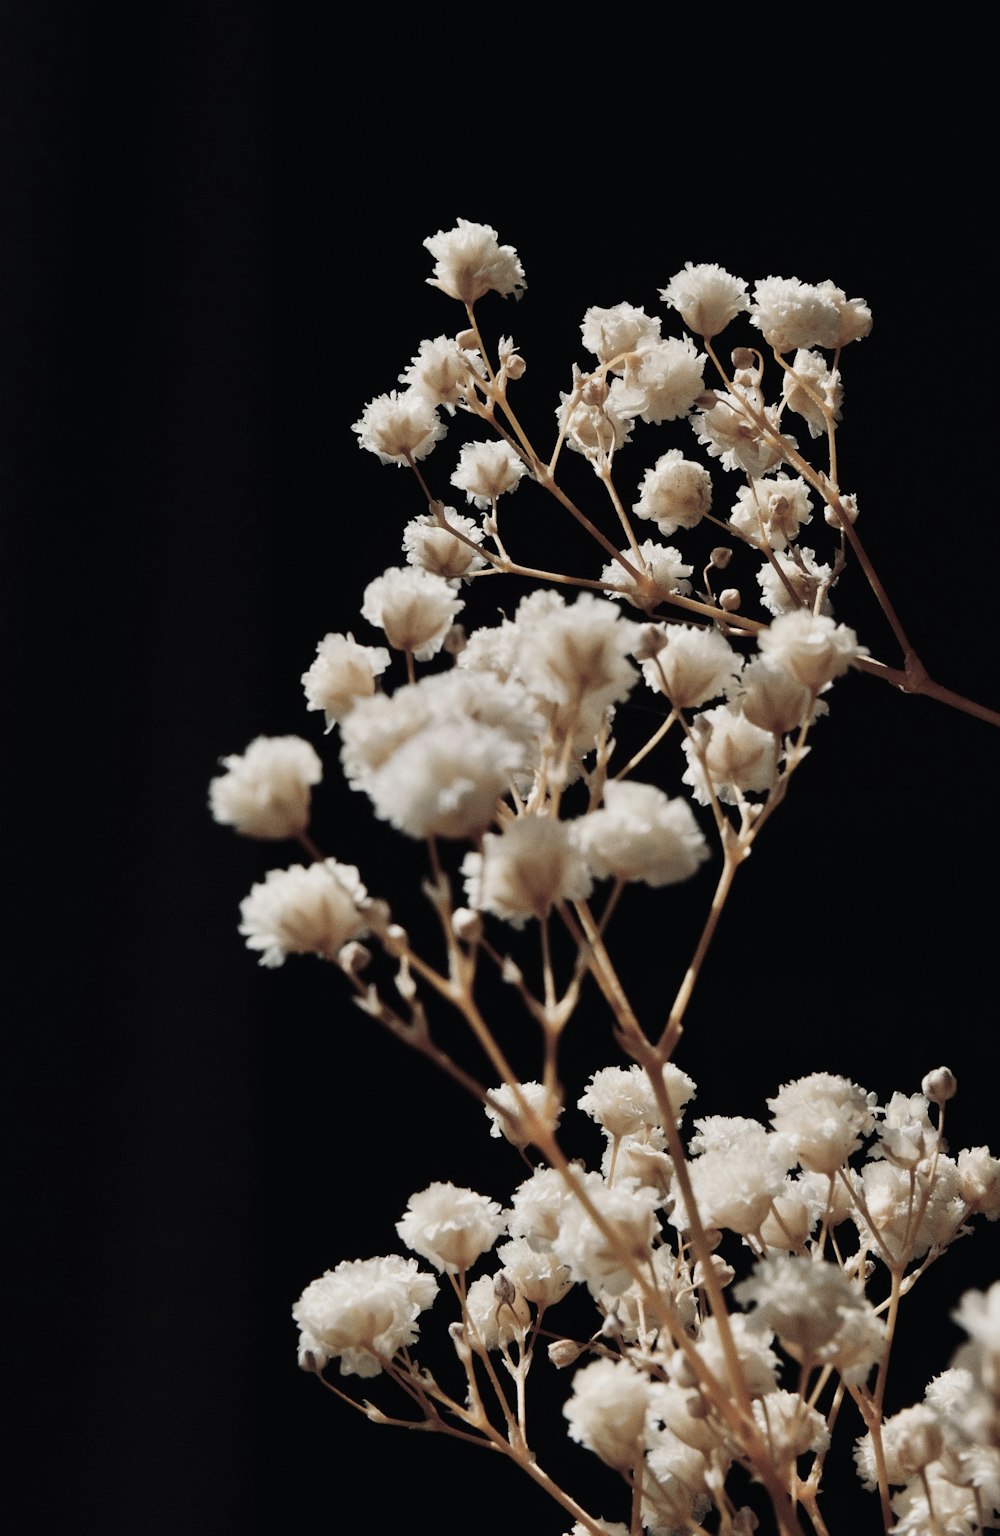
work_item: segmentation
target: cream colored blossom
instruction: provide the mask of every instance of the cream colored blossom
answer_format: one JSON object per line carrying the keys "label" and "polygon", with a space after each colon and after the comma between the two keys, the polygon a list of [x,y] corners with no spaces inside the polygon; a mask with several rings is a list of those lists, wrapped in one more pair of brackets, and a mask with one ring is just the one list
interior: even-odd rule
{"label": "cream colored blossom", "polygon": [[243,755],[234,754],[221,759],[226,773],[212,780],[209,787],[209,802],[214,819],[244,835],[266,840],[281,840],[295,837],[304,832],[309,822],[311,786],[319,783],[322,776],[322,764],[313,747],[303,739],[295,736],[255,738]]}
{"label": "cream colored blossom", "polygon": [[402,392],[392,391],[376,398],[365,407],[361,417],[351,428],[359,435],[360,446],[376,454],[382,463],[391,463],[401,466],[424,459],[445,434],[446,429],[426,396],[413,390]]}
{"label": "cream colored blossom", "polygon": [[674,276],[666,288],[660,290],[661,300],[679,312],[687,328],[702,338],[711,339],[725,329],[735,316],[749,307],[746,284],[715,264],[692,264],[689,260],[682,271]]}
{"label": "cream colored blossom", "polygon": [[795,440],[780,433],[777,408],[751,398],[759,417],[765,419],[771,431],[765,430],[736,395],[715,391],[715,404],[691,416],[691,423],[700,443],[704,445],[711,456],[719,457],[724,468],[739,471],[758,479],[776,468],[783,461],[785,445],[794,449]]}
{"label": "cream colored blossom", "polygon": [[372,696],[375,692],[375,680],[390,664],[390,652],[384,648],[364,646],[355,641],[352,634],[330,633],[317,644],[317,657],[301,678],[307,701],[307,710],[322,710],[325,715],[327,731],[346,716],[360,699]]}
{"label": "cream colored blossom", "polygon": [[756,579],[761,591],[761,603],[775,617],[800,607],[814,613],[819,591],[825,589],[818,610],[828,617],[832,612],[828,587],[832,573],[831,565],[819,563],[812,549],[795,544],[793,548],[783,551],[772,549],[771,559],[765,561],[758,571]]}
{"label": "cream colored blossom", "polygon": [[391,568],[366,586],[361,612],[364,618],[384,630],[390,648],[412,653],[419,660],[428,660],[440,650],[455,618],[465,605],[445,579],[419,567],[407,566]]}
{"label": "cream colored blossom", "polygon": [[663,630],[663,643],[654,655],[642,662],[643,679],[653,691],[664,693],[675,708],[685,710],[693,708],[729,691],[735,686],[742,667],[742,660],[722,634],[716,628],[685,624],[669,624]]}
{"label": "cream colored blossom", "polygon": [[511,246],[499,246],[497,232],[488,226],[459,218],[454,229],[426,238],[422,243],[435,259],[433,276],[426,281],[454,298],[470,306],[489,291],[519,298],[526,288],[523,269],[516,252]]}
{"label": "cream colored blossom", "polygon": [[435,1182],[410,1198],[405,1214],[396,1224],[396,1230],[406,1246],[431,1262],[438,1271],[452,1274],[466,1271],[484,1253],[489,1250],[506,1227],[506,1218],[497,1203],[470,1189],[458,1187],[450,1183]]}
{"label": "cream colored blossom", "polygon": [[654,888],[688,879],[709,856],[708,846],[686,800],[670,799],[657,786],[626,781],[610,781],[605,788],[603,806],[582,819],[579,829],[580,845],[594,877],[644,882]]}
{"label": "cream colored blossom", "polygon": [[601,1359],[593,1362],[574,1374],[572,1394],[563,1411],[569,1423],[570,1437],[595,1453],[608,1465],[624,1471],[634,1466],[641,1458],[645,1448],[647,1417],[650,1401],[650,1385],[648,1379],[626,1360]]}
{"label": "cream colored blossom", "polygon": [[433,1304],[439,1285],[432,1275],[419,1270],[414,1260],[391,1255],[372,1259],[345,1261],[308,1286],[292,1310],[301,1332],[300,1355],[308,1349],[321,1369],[328,1359],[339,1359],[341,1373],[370,1377],[380,1373],[384,1363],[417,1339],[416,1317]]}
{"label": "cream colored blossom", "polygon": [[624,373],[624,384],[636,397],[634,413],[646,422],[655,425],[687,416],[704,389],[703,371],[706,359],[688,339],[667,338],[642,349],[629,358]]}
{"label": "cream colored blossom", "polygon": [[832,348],[836,346],[841,327],[840,310],[828,292],[794,278],[788,279],[770,277],[755,284],[750,322],[760,329],[769,345],[782,354],[797,348],[811,349],[815,347]]}
{"label": "cream colored blossom", "polygon": [[483,1275],[467,1287],[466,1306],[470,1325],[467,1336],[472,1347],[479,1353],[508,1347],[513,1343],[523,1345],[526,1333],[531,1324],[531,1314],[528,1302],[505,1270],[496,1275]]}
{"label": "cream colored blossom", "polygon": [[[481,525],[445,506],[442,511],[447,527],[436,517],[425,514],[410,521],[404,529],[403,547],[408,563],[422,568],[455,584],[475,570],[484,568],[488,561],[471,545],[481,545],[484,535]],[[455,529],[457,533],[448,532],[449,527]],[[464,538],[455,537],[459,532]]]}
{"label": "cream colored blossom", "polygon": [[821,1173],[833,1175],[861,1145],[863,1137],[871,1133],[875,1122],[876,1097],[843,1077],[825,1073],[815,1073],[783,1085],[775,1097],[767,1100],[775,1130],[787,1139],[803,1167]]}
{"label": "cream colored blossom", "polygon": [[[662,1116],[653,1086],[645,1069],[636,1064],[627,1069],[613,1066],[600,1069],[591,1076],[585,1092],[577,1102],[577,1106],[599,1123],[611,1138],[617,1138],[661,1127]],[[672,1062],[663,1067],[663,1079],[668,1101],[678,1122],[685,1106],[695,1095],[696,1089],[693,1080]]]}
{"label": "cream colored blossom", "polygon": [[769,663],[781,667],[801,684],[817,692],[844,673],[862,657],[868,655],[868,648],[859,644],[856,632],[827,616],[800,609],[776,616],[769,627],[758,635],[758,649]]}
{"label": "cream colored blossom", "polygon": [[529,1125],[519,1104],[519,1097],[527,1104],[528,1108],[550,1130],[554,1130],[562,1113],[562,1105],[555,1101],[549,1089],[539,1082],[519,1083],[516,1095],[512,1085],[503,1083],[489,1091],[485,1111],[491,1122],[490,1136],[505,1139],[513,1145],[522,1149],[531,1143]]}
{"label": "cream colored blossom", "polygon": [[782,551],[797,539],[801,527],[811,521],[812,509],[808,487],[802,478],[778,474],[772,477],[755,479],[750,486],[740,487],[729,521],[747,540],[758,548]]}
{"label": "cream colored blossom", "polygon": [[689,764],[681,779],[691,786],[696,799],[701,805],[711,803],[710,784],[719,800],[736,804],[743,794],[768,792],[777,782],[778,745],[775,736],[753,724],[735,704],[728,704],[703,711],[693,720],[691,734],[681,743]]}
{"label": "cream colored blossom", "polygon": [[506,824],[501,833],[485,833],[481,853],[467,853],[462,866],[469,905],[476,909],[493,913],[519,928],[528,918],[544,918],[556,902],[585,899],[591,888],[591,878],[570,825],[553,817],[524,815]]}
{"label": "cream colored blossom", "polygon": [[[607,596],[616,600],[624,599],[646,612],[656,607],[671,595],[678,594],[689,597],[692,589],[689,579],[694,567],[684,561],[678,549],[660,544],[653,540],[646,540],[639,546],[640,566],[649,584],[641,588],[635,578],[631,577],[619,562],[609,562],[602,571],[600,581],[624,590],[608,591]],[[636,565],[635,553],[629,547],[620,552],[631,564]]]}
{"label": "cream colored blossom", "polygon": [[434,406],[442,407],[454,416],[457,407],[464,401],[474,379],[485,375],[485,368],[478,353],[463,348],[452,338],[442,335],[430,340],[421,341],[418,352],[398,380],[415,393],[422,395]]}
{"label": "cream colored blossom", "polygon": [[646,315],[642,308],[637,308],[627,303],[622,303],[610,308],[591,307],[586,312],[581,327],[583,345],[597,357],[602,364],[609,364],[658,341],[660,337],[660,322],[658,318]]}
{"label": "cream colored blossom", "polygon": [[793,371],[783,374],[782,394],[788,408],[805,419],[812,438],[826,435],[829,426],[823,409],[829,412],[833,422],[840,422],[843,392],[839,370],[831,369],[822,354],[799,349],[793,360]]}
{"label": "cream colored blossom", "polygon": [[502,441],[482,441],[464,444],[460,453],[458,466],[451,476],[451,484],[466,492],[467,499],[479,508],[488,509],[501,495],[515,490],[527,471],[525,463],[507,443]]}
{"label": "cream colored blossom", "polygon": [[340,864],[329,858],[306,867],[299,865],[268,872],[263,883],[255,884],[241,904],[240,933],[246,937],[247,947],[261,953],[260,964],[271,967],[282,964],[289,953],[313,953],[333,961],[346,943],[363,935],[366,927],[359,906],[368,896],[355,867]]}
{"label": "cream colored blossom", "polygon": [[653,467],[647,470],[639,487],[640,495],[632,510],[636,516],[655,521],[664,536],[670,536],[679,528],[694,528],[711,509],[712,483],[708,472],[701,464],[685,458],[680,449],[673,448],[660,456]]}

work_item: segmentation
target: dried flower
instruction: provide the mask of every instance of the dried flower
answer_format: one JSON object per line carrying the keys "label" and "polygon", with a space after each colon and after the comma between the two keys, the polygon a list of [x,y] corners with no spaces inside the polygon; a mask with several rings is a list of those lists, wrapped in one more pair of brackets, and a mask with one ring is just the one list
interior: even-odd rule
{"label": "dried flower", "polygon": [[322,764],[313,747],[303,739],[295,736],[255,738],[243,755],[230,755],[221,760],[227,773],[212,780],[209,787],[209,802],[214,819],[221,824],[230,825],[243,835],[268,840],[280,840],[296,837],[305,831],[310,817],[310,787],[321,781]]}

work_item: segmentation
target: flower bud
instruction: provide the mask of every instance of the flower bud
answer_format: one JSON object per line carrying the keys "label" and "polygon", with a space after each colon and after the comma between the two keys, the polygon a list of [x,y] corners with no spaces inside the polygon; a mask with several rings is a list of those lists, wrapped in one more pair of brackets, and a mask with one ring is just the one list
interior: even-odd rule
{"label": "flower bud", "polygon": [[712,549],[710,556],[710,563],[715,569],[722,570],[726,569],[731,561],[733,552],[731,547],[725,546],[718,546]]}
{"label": "flower bud", "polygon": [[548,1358],[555,1368],[563,1369],[575,1363],[584,1351],[584,1346],[580,1345],[569,1339],[557,1339],[548,1346]]}
{"label": "flower bud", "polygon": [[923,1079],[921,1085],[921,1091],[928,1100],[941,1105],[954,1097],[957,1091],[957,1080],[947,1067],[940,1067],[929,1072]]}
{"label": "flower bud", "polygon": [[460,941],[468,943],[477,943],[481,937],[483,928],[481,915],[468,908],[461,907],[454,910],[452,918],[452,925],[455,935]]}
{"label": "flower bud", "polygon": [[726,588],[721,593],[719,597],[720,606],[727,612],[732,612],[738,610],[741,604],[741,596],[739,590],[735,588]]}
{"label": "flower bud", "polygon": [[390,955],[398,957],[406,953],[409,947],[409,942],[406,930],[398,924],[392,923],[386,929],[384,935],[384,944],[387,951]]}
{"label": "flower bud", "polygon": [[338,962],[342,969],[349,975],[360,976],[371,962],[371,951],[358,941],[351,941],[341,949],[338,955]]}

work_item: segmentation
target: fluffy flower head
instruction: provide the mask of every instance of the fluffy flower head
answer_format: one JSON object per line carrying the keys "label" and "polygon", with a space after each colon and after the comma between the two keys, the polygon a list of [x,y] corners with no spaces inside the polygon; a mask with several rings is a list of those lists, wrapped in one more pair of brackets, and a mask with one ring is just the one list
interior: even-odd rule
{"label": "fluffy flower head", "polygon": [[260,737],[254,740],[243,755],[229,755],[221,761],[227,773],[212,780],[209,789],[209,802],[213,817],[219,823],[232,826],[243,835],[269,840],[279,840],[294,837],[305,831],[310,815],[310,788],[322,778],[322,764],[313,747],[297,736],[274,737]]}
{"label": "fluffy flower head", "polygon": [[464,605],[446,579],[417,566],[391,568],[371,582],[365,590],[361,612],[364,618],[385,631],[387,641],[392,648],[410,652],[419,660],[428,660],[440,650],[455,618]]}
{"label": "fluffy flower head", "polygon": [[456,1273],[467,1270],[480,1256],[491,1248],[506,1226],[506,1218],[497,1203],[469,1189],[438,1182],[411,1197],[406,1211],[395,1228],[406,1246],[427,1259],[441,1272]]}
{"label": "fluffy flower head", "polygon": [[417,1339],[416,1317],[433,1303],[439,1285],[433,1276],[419,1270],[414,1260],[392,1255],[365,1260],[345,1261],[308,1286],[292,1310],[300,1329],[300,1356],[309,1351],[321,1368],[329,1358],[339,1359],[341,1373],[370,1377],[380,1374],[383,1362]]}
{"label": "fluffy flower head", "polygon": [[606,784],[603,807],[582,819],[579,832],[580,844],[592,872],[599,879],[611,877],[631,881],[640,880],[653,887],[676,883],[690,877],[709,856],[706,841],[686,800],[670,799],[657,786],[626,781],[612,781]]}
{"label": "fluffy flower head", "polygon": [[382,463],[405,465],[411,460],[423,460],[447,431],[426,395],[413,390],[403,392],[393,391],[378,397],[366,405],[361,417],[353,426],[362,447],[376,454]]}
{"label": "fluffy flower head", "polygon": [[668,305],[679,312],[687,328],[703,338],[710,339],[723,330],[737,314],[749,308],[746,284],[715,264],[694,264],[687,262],[683,271],[673,277],[667,287],[660,291],[660,297]]}
{"label": "fluffy flower head", "polygon": [[269,871],[263,883],[255,884],[241,904],[240,933],[246,937],[247,947],[261,952],[260,964],[271,967],[281,965],[290,953],[313,953],[333,961],[346,943],[361,936],[366,928],[358,905],[368,896],[356,869],[329,859],[308,866],[294,865],[287,869]]}
{"label": "fluffy flower head", "polygon": [[452,297],[470,306],[490,290],[519,298],[526,288],[524,272],[514,247],[498,245],[498,232],[488,226],[459,218],[454,229],[426,238],[422,243],[435,259],[433,276],[426,281]]}
{"label": "fluffy flower head", "polygon": [[383,647],[368,647],[357,643],[351,634],[330,633],[318,644],[316,659],[301,679],[307,700],[307,709],[324,711],[328,731],[348,714],[359,699],[372,696],[375,691],[375,679],[387,669],[391,654]]}

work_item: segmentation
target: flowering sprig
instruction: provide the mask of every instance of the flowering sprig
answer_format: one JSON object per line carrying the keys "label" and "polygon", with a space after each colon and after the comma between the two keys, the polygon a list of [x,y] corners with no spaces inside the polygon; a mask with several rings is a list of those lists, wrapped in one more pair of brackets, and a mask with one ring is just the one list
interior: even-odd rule
{"label": "flowering sprig", "polygon": [[[387,1378],[404,1394],[409,1413],[363,1409],[376,1422],[412,1423],[489,1445],[516,1461],[588,1533],[611,1530],[540,1467],[527,1427],[531,1370],[577,1366],[564,1408],[570,1435],[622,1475],[630,1496],[629,1533],[751,1529],[754,1517],[732,1501],[730,1470],[743,1466],[766,1488],[781,1536],[801,1531],[800,1509],[818,1531],[824,1459],[846,1398],[864,1433],[857,1465],[879,1496],[885,1529],[932,1529],[954,1505],[971,1532],[989,1522],[1000,1499],[996,1443],[973,1428],[996,1417],[996,1377],[983,1368],[963,1400],[963,1443],[946,1434],[934,1398],[887,1436],[884,1393],[901,1300],[976,1216],[1000,1217],[1000,1165],[984,1147],[948,1156],[943,1110],[956,1085],[945,1068],[886,1101],[828,1072],[786,1083],[768,1103],[772,1123],[707,1115],[683,1129],[695,1085],[674,1061],[692,995],[737,873],[787,793],[837,683],[850,669],[870,673],[1000,724],[1000,715],[930,682],[857,535],[858,500],[838,485],[836,436],[845,408],[840,352],[871,329],[867,306],[833,286],[768,277],[752,289],[717,266],[687,266],[660,294],[692,334],[663,337],[660,319],[628,304],[585,312],[581,337],[596,366],[574,365],[547,453],[536,449],[511,399],[527,365],[508,336],[489,354],[475,308],[489,293],[519,297],[526,287],[519,257],[490,227],[464,221],[424,242],[436,262],[430,282],[465,308],[461,332],[424,341],[392,391],[367,405],[354,428],[363,449],[411,472],[418,499],[402,540],[407,561],[368,582],[360,613],[386,646],[327,634],[303,680],[307,703],[337,736],[344,775],[384,822],[425,845],[440,954],[426,953],[356,870],[320,853],[307,827],[320,759],[305,741],[260,739],[211,786],[212,813],[252,837],[296,840],[314,862],[268,873],[243,904],[243,932],[268,966],[305,951],[335,962],[361,1010],[433,1061],[485,1107],[495,1137],[535,1164],[508,1207],[448,1180],[415,1193],[396,1225],[401,1242],[444,1277],[455,1309],[440,1371],[418,1364],[419,1317],[436,1305],[436,1279],[400,1256],[344,1262],[308,1287],[296,1308],[302,1364],[344,1396],[324,1372]],[[715,893],[666,1018],[642,1019],[615,962],[614,920],[625,886],[675,887],[710,861],[713,836],[721,857]],[[573,1157],[559,1055],[590,978],[605,1003],[615,1045],[633,1064],[598,1068],[577,1105],[607,1138],[599,1168]],[[504,497],[549,494],[597,548],[592,567],[570,574],[513,558],[499,523]],[[833,592],[856,559],[903,650],[902,668],[882,664],[833,613]],[[537,584],[501,621],[464,630],[478,581],[504,575]],[[527,1082],[509,1060],[497,986],[538,1028],[538,1078]],[[679,440],[648,463],[630,498],[619,482],[624,450],[662,427]],[[459,514],[432,482],[441,444],[456,422],[473,426],[447,483],[467,501]],[[645,687],[661,712],[647,737],[618,746],[618,714]],[[550,1312],[574,1291],[588,1294],[596,1325],[584,1336],[551,1331]],[[597,507],[584,509],[558,479],[564,448],[588,464],[598,485]],[[456,1012],[480,1053],[476,1068],[442,1045],[434,1020],[441,1004]],[[772,353],[743,342],[721,363],[717,337],[745,313]],[[754,571],[761,617],[732,583],[733,559]],[[814,464],[788,429],[791,416],[825,456]],[[801,544],[805,529],[819,529],[826,551]],[[643,522],[680,546],[638,536]],[[473,1277],[495,1247],[500,1268]]]}

